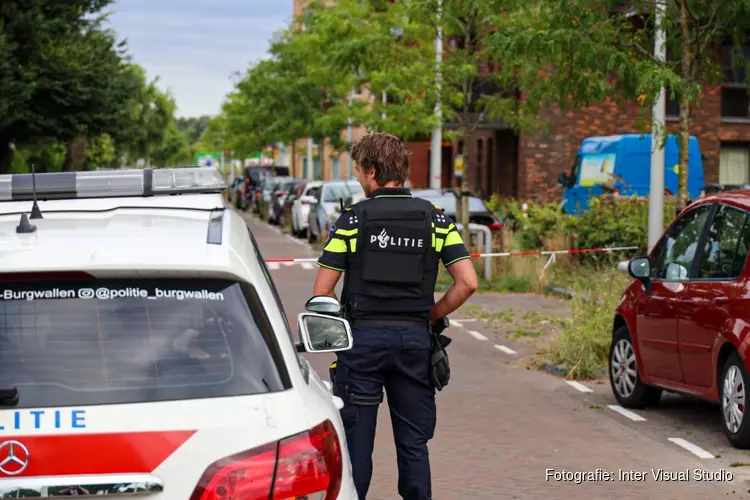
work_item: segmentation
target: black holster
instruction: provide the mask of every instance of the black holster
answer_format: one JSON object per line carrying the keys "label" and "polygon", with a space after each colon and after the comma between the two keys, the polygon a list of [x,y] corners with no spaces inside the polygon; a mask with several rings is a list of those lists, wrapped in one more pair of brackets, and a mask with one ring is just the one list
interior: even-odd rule
{"label": "black holster", "polygon": [[439,391],[448,385],[450,378],[450,367],[448,355],[446,349],[453,340],[441,333],[449,324],[447,318],[442,318],[437,325],[433,325],[431,329],[431,355],[430,359],[431,365],[431,376],[434,387]]}
{"label": "black holster", "polygon": [[337,361],[335,361],[330,365],[329,369],[329,373],[330,381],[333,387],[335,388],[336,386],[336,371]]}

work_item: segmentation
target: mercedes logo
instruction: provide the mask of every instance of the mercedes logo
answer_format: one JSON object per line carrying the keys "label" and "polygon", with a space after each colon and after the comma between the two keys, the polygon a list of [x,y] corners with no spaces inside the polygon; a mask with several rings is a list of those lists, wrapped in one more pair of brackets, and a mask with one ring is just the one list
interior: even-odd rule
{"label": "mercedes logo", "polygon": [[6,441],[0,444],[0,471],[6,475],[13,476],[20,474],[28,467],[30,457],[28,449],[20,442],[13,440],[11,441]]}

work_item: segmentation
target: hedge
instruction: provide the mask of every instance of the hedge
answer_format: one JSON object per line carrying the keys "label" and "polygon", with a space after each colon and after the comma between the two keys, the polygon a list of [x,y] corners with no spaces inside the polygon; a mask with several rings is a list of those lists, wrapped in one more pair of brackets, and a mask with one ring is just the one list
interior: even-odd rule
{"label": "hedge", "polygon": [[[528,202],[527,216],[523,214],[522,202],[516,200],[493,197],[487,204],[503,223],[505,230],[512,232],[514,248],[505,250],[529,251],[542,249],[547,250],[578,249],[646,245],[648,237],[648,198],[628,197],[596,197],[591,200],[589,210],[580,215],[567,215],[562,212],[560,204],[554,203],[541,204]],[[580,263],[587,263],[611,264],[629,257],[644,254],[644,250],[606,253],[576,254],[575,260]],[[664,220],[665,227],[671,222],[675,213],[675,197],[666,197],[665,201]]]}

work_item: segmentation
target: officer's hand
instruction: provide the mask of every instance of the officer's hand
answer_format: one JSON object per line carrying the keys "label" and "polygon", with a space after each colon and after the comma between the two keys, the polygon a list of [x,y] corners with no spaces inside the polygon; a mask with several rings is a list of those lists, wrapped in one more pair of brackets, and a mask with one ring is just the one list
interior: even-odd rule
{"label": "officer's hand", "polygon": [[438,322],[440,318],[437,316],[435,307],[434,307],[430,310],[429,317],[429,321],[430,325],[434,325]]}

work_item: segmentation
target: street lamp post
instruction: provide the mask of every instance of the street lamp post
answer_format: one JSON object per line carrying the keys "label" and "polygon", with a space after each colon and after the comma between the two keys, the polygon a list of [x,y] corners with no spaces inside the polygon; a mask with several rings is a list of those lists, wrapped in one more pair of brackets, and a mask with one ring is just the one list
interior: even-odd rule
{"label": "street lamp post", "polygon": [[[652,109],[652,140],[650,184],[648,228],[648,246],[650,251],[660,238],[664,228],[664,175],[665,161],[663,144],[664,142],[666,110],[666,92],[664,87],[662,86]],[[654,52],[655,58],[662,62],[666,61],[666,37],[664,22],[666,6],[666,0],[658,0],[655,11],[656,11],[655,21],[656,26]]]}
{"label": "street lamp post", "polygon": [[440,97],[441,81],[440,83],[441,75],[440,69],[442,60],[442,34],[440,26],[440,17],[442,5],[442,0],[438,0],[437,23],[437,34],[435,42],[436,60],[436,91],[437,98],[435,106],[436,125],[432,132],[431,145],[430,170],[430,177],[429,184],[432,189],[437,189],[441,187],[442,183],[441,175],[442,169],[442,118]]}

